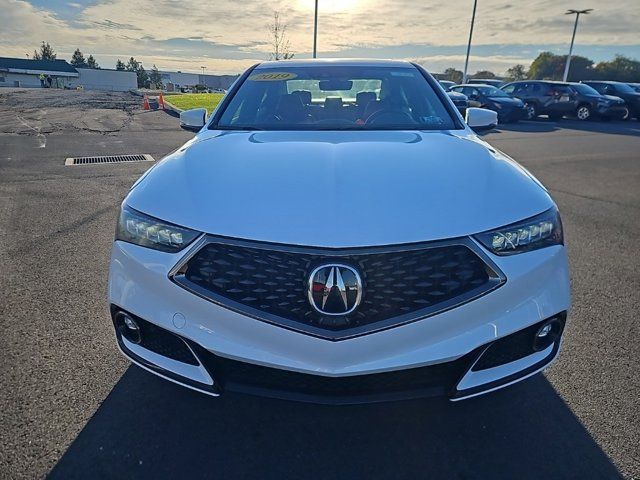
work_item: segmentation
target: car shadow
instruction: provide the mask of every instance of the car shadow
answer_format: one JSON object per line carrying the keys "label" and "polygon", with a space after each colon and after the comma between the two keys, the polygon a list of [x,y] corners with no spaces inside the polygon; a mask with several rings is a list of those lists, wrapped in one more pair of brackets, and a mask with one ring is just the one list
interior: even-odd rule
{"label": "car shadow", "polygon": [[552,132],[558,130],[570,130],[610,134],[623,135],[640,136],[640,122],[634,121],[613,121],[604,122],[596,120],[590,121],[580,121],[570,118],[564,118],[560,120],[552,120],[542,117],[535,120],[522,121],[514,123],[501,123],[494,129],[484,134],[498,133],[502,131],[517,132],[542,133]]}
{"label": "car shadow", "polygon": [[500,392],[457,403],[441,399],[413,400],[393,403],[349,406],[327,406],[297,403],[228,393],[217,399],[171,384],[133,366],[128,369],[49,475],[48,479],[125,478],[148,479],[172,478],[347,479],[404,478],[463,479],[620,478],[620,474],[542,374]]}

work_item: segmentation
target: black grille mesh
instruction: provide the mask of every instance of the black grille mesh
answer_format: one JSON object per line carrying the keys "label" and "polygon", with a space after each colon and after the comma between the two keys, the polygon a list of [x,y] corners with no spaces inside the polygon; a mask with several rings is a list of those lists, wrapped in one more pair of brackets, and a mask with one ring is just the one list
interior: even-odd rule
{"label": "black grille mesh", "polygon": [[[488,286],[491,280],[488,267],[470,248],[459,244],[393,252],[373,253],[355,253],[347,255],[333,256],[315,251],[310,253],[273,250],[217,242],[205,245],[183,267],[180,274],[186,282],[214,295],[216,300],[224,305],[226,299],[260,312],[327,330],[336,331],[373,324],[377,322],[439,306]],[[362,302],[358,309],[348,316],[323,316],[313,309],[307,300],[307,282],[310,271],[319,265],[332,262],[350,264],[359,271],[364,285]]]}

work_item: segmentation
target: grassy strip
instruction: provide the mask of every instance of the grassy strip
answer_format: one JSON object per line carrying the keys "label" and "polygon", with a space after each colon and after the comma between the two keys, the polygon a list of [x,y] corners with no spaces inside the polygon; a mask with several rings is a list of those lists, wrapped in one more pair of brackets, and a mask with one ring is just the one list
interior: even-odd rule
{"label": "grassy strip", "polygon": [[191,94],[169,95],[165,96],[166,100],[178,108],[185,110],[196,108],[206,108],[209,115],[213,111],[224,95],[216,92],[211,94]]}

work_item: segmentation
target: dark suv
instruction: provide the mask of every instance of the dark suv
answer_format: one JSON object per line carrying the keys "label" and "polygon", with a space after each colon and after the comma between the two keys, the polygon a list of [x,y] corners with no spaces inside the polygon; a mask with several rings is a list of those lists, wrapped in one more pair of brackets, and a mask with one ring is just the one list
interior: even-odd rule
{"label": "dark suv", "polygon": [[640,121],[640,93],[635,91],[632,87],[625,83],[612,81],[590,81],[588,80],[580,82],[592,87],[603,95],[610,95],[622,98],[625,102],[629,110],[629,114],[627,119],[634,117]]}
{"label": "dark suv", "polygon": [[609,95],[603,95],[593,88],[588,85],[580,83],[568,83],[569,87],[575,92],[575,97],[578,103],[576,108],[575,115],[577,119],[583,121],[592,119],[597,116],[603,120],[608,120],[612,118],[622,119],[628,116],[629,112],[624,100],[618,97]]}
{"label": "dark suv", "polygon": [[533,119],[540,115],[546,114],[552,119],[559,119],[566,115],[574,115],[578,104],[573,91],[566,83],[549,81],[528,80],[513,82],[500,88],[511,96],[521,99],[525,103],[526,119]]}

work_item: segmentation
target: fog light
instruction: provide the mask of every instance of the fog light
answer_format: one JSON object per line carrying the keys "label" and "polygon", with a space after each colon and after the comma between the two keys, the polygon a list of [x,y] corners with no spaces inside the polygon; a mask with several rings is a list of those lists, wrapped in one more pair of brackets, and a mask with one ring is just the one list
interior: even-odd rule
{"label": "fog light", "polygon": [[540,351],[546,349],[557,340],[561,330],[561,325],[558,319],[554,318],[542,325],[535,335],[534,340],[534,351]]}
{"label": "fog light", "polygon": [[141,341],[141,335],[140,328],[133,318],[128,314],[123,312],[119,312],[116,317],[116,321],[119,327],[119,330],[122,336],[123,336],[129,341],[135,344],[139,344]]}

